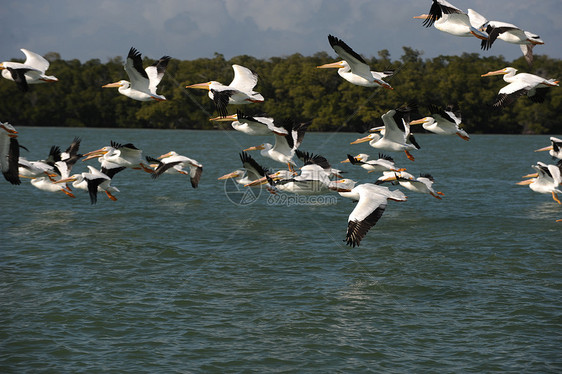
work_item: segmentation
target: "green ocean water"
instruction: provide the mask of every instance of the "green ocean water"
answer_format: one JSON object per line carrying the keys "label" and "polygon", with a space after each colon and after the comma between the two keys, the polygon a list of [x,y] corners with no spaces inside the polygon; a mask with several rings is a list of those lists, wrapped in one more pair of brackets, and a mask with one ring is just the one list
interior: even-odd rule
{"label": "green ocean water", "polygon": [[[471,140],[425,134],[415,136],[421,146],[413,163],[402,154],[393,154],[396,164],[414,174],[429,173],[435,177],[435,189],[445,194],[442,200],[406,191],[408,202],[390,202],[382,218],[356,249],[344,244],[348,216],[355,204],[334,194],[321,201],[272,198],[266,190],[255,190],[249,195],[216,178],[242,166],[237,154],[243,149],[271,139],[224,131],[196,131],[19,127],[19,142],[30,150],[21,154],[31,160],[45,158],[51,145],[67,146],[76,135],[82,138],[81,152],[95,150],[113,141],[136,144],[146,155],[157,156],[173,149],[205,165],[199,188],[193,189],[182,175],[163,175],[155,181],[141,171],[127,170],[115,176],[113,184],[120,189],[115,203],[101,194],[93,207],[86,192],[78,190],[74,199],[37,190],[25,179],[19,187],[0,182],[0,371],[4,373],[50,372],[57,373],[247,373],[280,372],[403,373],[562,372],[561,285],[562,222],[562,206],[524,186],[515,185],[536,161],[552,162],[546,152],[532,152],[548,144],[548,136],[472,135]],[[379,153],[367,145],[348,144],[360,135],[347,133],[307,133],[301,149],[326,156],[345,176],[363,182],[372,182],[379,176],[340,162],[349,153]],[[97,162],[89,161],[74,167],[80,172]],[[271,168],[278,166],[254,154],[256,160]]]}

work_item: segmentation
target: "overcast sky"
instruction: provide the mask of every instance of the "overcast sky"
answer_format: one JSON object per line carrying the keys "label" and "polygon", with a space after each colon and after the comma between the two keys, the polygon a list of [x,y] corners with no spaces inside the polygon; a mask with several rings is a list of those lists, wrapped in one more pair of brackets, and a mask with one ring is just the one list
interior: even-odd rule
{"label": "overcast sky", "polygon": [[[48,52],[58,52],[63,59],[78,59],[83,62],[96,58],[104,62],[113,57],[126,55],[132,45],[145,55],[155,59],[165,54],[182,60],[213,56],[215,52],[223,54],[227,59],[244,54],[262,58],[286,56],[297,52],[308,57],[321,50],[335,56],[328,43],[327,35],[332,34],[344,40],[357,52],[367,57],[377,56],[377,51],[389,49],[392,60],[398,60],[403,53],[402,47],[407,46],[424,52],[422,58],[431,58],[440,55],[459,55],[464,52],[479,53],[483,56],[502,55],[510,61],[522,55],[519,46],[496,41],[490,51],[480,51],[478,39],[456,37],[421,25],[422,20],[411,18],[429,11],[432,1],[426,0],[141,0],[3,0],[0,9],[0,27],[2,31],[0,61],[24,57],[19,48],[26,48],[43,55]],[[449,0],[452,4],[464,10],[472,8],[491,20],[508,22],[537,34],[545,41],[545,45],[535,47],[534,54],[545,54],[553,58],[562,58],[562,0]]]}

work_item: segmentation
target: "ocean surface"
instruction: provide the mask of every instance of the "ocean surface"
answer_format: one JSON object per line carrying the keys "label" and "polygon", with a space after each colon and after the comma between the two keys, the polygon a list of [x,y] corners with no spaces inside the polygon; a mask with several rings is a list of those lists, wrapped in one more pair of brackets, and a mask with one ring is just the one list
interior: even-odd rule
{"label": "ocean surface", "polygon": [[[87,192],[74,189],[76,198],[37,190],[26,180],[14,187],[2,179],[0,187],[0,372],[5,373],[292,373],[562,373],[562,221],[562,205],[517,183],[537,161],[553,163],[546,152],[532,152],[549,144],[549,136],[472,135],[471,140],[423,133],[416,137],[421,147],[412,163],[401,153],[392,154],[397,164],[415,175],[426,172],[435,176],[434,188],[445,194],[442,200],[404,190],[409,201],[390,203],[381,219],[356,249],[345,246],[346,221],[355,203],[334,194],[318,198],[279,197],[259,188],[249,193],[217,178],[242,166],[237,154],[244,148],[272,140],[229,131],[196,131],[19,127],[19,142],[30,150],[20,153],[30,160],[45,159],[52,144],[66,148],[75,136],[82,137],[81,153],[107,146],[110,141],[133,144],[154,158],[173,149],[205,165],[199,188],[193,189],[184,175],[163,175],[154,181],[143,171],[127,170],[116,175],[112,184],[120,189],[115,203],[100,192],[97,205],[91,205]],[[344,133],[307,133],[300,149],[323,155],[355,181],[372,182],[379,176],[340,162],[349,154],[368,153],[375,157],[379,152],[365,144],[349,145],[360,134]],[[97,160],[77,163],[74,172],[83,172]],[[268,167],[278,166],[253,152],[255,159]]]}

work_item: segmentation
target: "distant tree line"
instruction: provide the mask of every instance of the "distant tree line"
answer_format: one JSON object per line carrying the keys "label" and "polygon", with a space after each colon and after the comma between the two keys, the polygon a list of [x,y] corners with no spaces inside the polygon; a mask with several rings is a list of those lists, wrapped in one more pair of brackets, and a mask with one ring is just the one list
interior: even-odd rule
{"label": "distant tree line", "polygon": [[[45,56],[51,63],[48,74],[57,76],[60,82],[31,86],[28,93],[20,92],[14,83],[3,78],[0,82],[0,120],[9,122],[16,126],[117,127],[121,128],[136,127],[168,129],[200,129],[227,128],[229,124],[209,122],[209,118],[218,115],[205,91],[184,88],[189,84],[216,80],[228,85],[233,77],[232,64],[240,64],[256,72],[260,76],[256,90],[266,98],[264,103],[228,107],[232,114],[238,109],[249,114],[267,113],[275,118],[292,118],[303,121],[312,121],[309,131],[362,131],[379,123],[382,113],[407,103],[416,103],[421,117],[429,114],[426,107],[430,104],[444,106],[450,103],[458,103],[462,112],[464,128],[468,133],[553,134],[562,132],[562,88],[551,88],[544,103],[534,103],[525,97],[520,98],[510,107],[500,110],[491,107],[500,88],[506,85],[501,77],[480,77],[487,72],[509,66],[547,78],[562,78],[562,61],[542,55],[535,56],[533,70],[529,69],[523,57],[508,63],[502,56],[480,57],[477,53],[422,59],[422,52],[408,47],[403,47],[404,54],[397,60],[392,61],[387,50],[378,51],[378,57],[366,58],[373,70],[395,69],[395,76],[385,79],[395,90],[366,88],[352,85],[340,78],[335,69],[316,69],[316,66],[336,60],[324,51],[308,57],[299,54],[261,59],[245,55],[226,60],[223,55],[187,61],[172,58],[157,91],[168,99],[163,102],[139,102],[120,95],[115,88],[101,88],[104,84],[128,78],[123,68],[123,57],[116,57],[105,63],[95,59],[82,63],[78,60],[62,60],[58,53],[52,52]],[[155,60],[144,58],[145,67]]]}

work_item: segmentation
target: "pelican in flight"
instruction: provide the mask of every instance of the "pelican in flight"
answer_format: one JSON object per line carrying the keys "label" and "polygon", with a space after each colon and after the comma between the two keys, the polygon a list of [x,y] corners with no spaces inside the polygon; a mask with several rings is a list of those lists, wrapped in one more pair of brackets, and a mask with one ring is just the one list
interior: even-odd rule
{"label": "pelican in flight", "polygon": [[329,178],[329,174],[320,166],[315,164],[309,164],[301,167],[301,173],[296,176],[291,176],[286,170],[282,170],[270,176],[267,176],[269,184],[271,185],[274,190],[278,190],[283,192],[287,192],[299,195],[319,195],[336,189],[335,181],[331,181]]}
{"label": "pelican in flight", "polygon": [[338,74],[347,81],[353,84],[366,87],[383,87],[389,89],[393,88],[382,79],[386,77],[392,76],[395,72],[390,70],[382,72],[371,71],[369,66],[363,58],[340,39],[331,35],[327,35],[330,44],[334,50],[342,60],[337,62],[317,66],[317,68],[338,68]]}
{"label": "pelican in flight", "polygon": [[257,162],[246,152],[241,152],[239,155],[242,163],[243,169],[239,169],[218,178],[218,180],[224,180],[233,178],[237,183],[246,186],[257,186],[262,184],[266,182],[265,176],[269,174],[269,170],[264,167]]}
{"label": "pelican in flight", "polygon": [[240,65],[234,64],[232,67],[234,71],[234,78],[228,86],[216,81],[211,81],[203,83],[193,84],[185,87],[188,88],[205,89],[209,91],[208,95],[214,103],[219,115],[223,117],[227,116],[227,104],[233,104],[237,105],[264,102],[264,97],[253,89],[257,85],[258,79],[258,75],[253,72],[249,69]]}
{"label": "pelican in flight", "polygon": [[420,177],[415,178],[412,174],[402,171],[398,173],[384,172],[383,176],[379,178],[375,184],[380,184],[386,182],[396,181],[403,187],[411,191],[419,193],[429,194],[438,199],[442,199],[445,193],[433,190],[434,179],[432,175],[428,174],[420,174]]}
{"label": "pelican in flight", "polygon": [[369,172],[400,171],[406,170],[402,168],[398,170],[395,166],[395,163],[392,157],[379,153],[378,159],[374,160],[369,160],[370,156],[367,154],[361,153],[355,156],[348,154],[348,158],[340,163],[350,163],[353,165],[358,165]]}
{"label": "pelican in flight", "polygon": [[162,155],[155,159],[148,156],[146,157],[147,161],[156,163],[155,168],[152,174],[152,178],[156,178],[164,173],[189,175],[191,184],[193,188],[197,188],[203,171],[203,165],[195,160],[179,154],[175,151],[171,151]]}
{"label": "pelican in flight", "polygon": [[20,49],[25,54],[26,58],[25,63],[11,62],[4,62],[0,63],[0,70],[2,70],[2,76],[6,79],[14,81],[23,92],[27,92],[29,88],[27,84],[34,84],[59,81],[56,77],[46,75],[45,73],[50,64],[45,58],[37,54],[26,49]]}
{"label": "pelican in flight", "polygon": [[423,128],[436,134],[443,135],[457,135],[464,140],[468,141],[470,138],[466,131],[460,128],[461,122],[461,115],[460,111],[456,106],[448,105],[445,109],[439,108],[430,104],[429,109],[432,115],[417,120],[411,121],[410,125],[422,124]]}
{"label": "pelican in flight", "polygon": [[18,170],[20,177],[33,179],[34,178],[41,177],[48,175],[54,178],[61,174],[59,171],[58,175],[55,171],[55,167],[56,163],[61,161],[61,150],[59,146],[51,146],[48,156],[45,160],[29,161],[21,156],[18,161]]}
{"label": "pelican in flight", "polygon": [[48,175],[36,177],[31,180],[31,184],[35,187],[43,191],[50,192],[63,192],[68,196],[73,198],[75,197],[71,190],[64,184],[62,185],[57,182],[56,184],[57,180]]}
{"label": "pelican in flight", "polygon": [[216,117],[209,120],[214,121],[232,121],[231,126],[236,130],[249,135],[270,135],[272,132],[281,135],[287,135],[288,133],[286,129],[281,126],[276,124],[274,119],[266,115],[266,114],[254,116],[247,115],[238,110],[236,114],[220,117]]}
{"label": "pelican in flight", "polygon": [[348,218],[348,226],[346,234],[346,244],[353,247],[358,246],[367,233],[380,219],[386,208],[388,200],[399,201],[406,201],[407,197],[399,190],[391,190],[386,187],[368,183],[356,185],[355,181],[348,179],[334,181],[339,185],[338,191],[341,196],[357,201],[357,205]]}
{"label": "pelican in flight", "polygon": [[488,34],[472,25],[471,13],[466,13],[444,0],[433,0],[429,13],[413,17],[417,19],[424,19],[423,26],[430,27],[434,25],[436,29],[450,34],[455,36],[466,37],[471,37],[473,36],[483,40],[488,39]]}
{"label": "pelican in flight", "polygon": [[297,124],[291,121],[283,122],[283,127],[287,130],[288,135],[284,136],[274,133],[275,139],[274,145],[267,143],[245,149],[243,151],[259,150],[262,156],[287,165],[290,171],[294,171],[295,162],[293,160],[296,150],[301,144],[305,134],[306,130],[310,123],[301,123]]}
{"label": "pelican in flight", "polygon": [[17,139],[18,133],[14,127],[7,122],[5,123],[0,122],[0,169],[5,179],[13,185],[17,185],[21,184],[18,171],[19,169],[18,163],[19,159],[19,144]]}
{"label": "pelican in flight", "polygon": [[501,89],[500,90],[493,106],[499,108],[507,106],[514,102],[517,98],[526,94],[528,98],[535,102],[541,103],[544,102],[548,87],[559,86],[559,81],[552,79],[546,79],[539,76],[527,73],[522,73],[516,74],[517,69],[511,67],[507,67],[496,71],[491,71],[485,74],[481,75],[483,77],[497,75],[502,75],[505,82],[510,83]]}
{"label": "pelican in flight", "polygon": [[381,116],[384,124],[384,129],[378,133],[372,133],[365,137],[355,140],[350,144],[356,144],[368,141],[371,146],[375,148],[393,152],[404,151],[409,160],[414,161],[414,157],[410,154],[410,150],[421,149],[410,132],[409,121],[409,114],[412,108],[407,107],[403,107],[395,110],[390,110]]}
{"label": "pelican in flight", "polygon": [[110,146],[106,146],[100,149],[87,153],[82,156],[86,157],[81,161],[86,161],[93,158],[101,158],[102,163],[102,167],[116,167],[114,166],[125,167],[135,169],[141,169],[151,174],[153,173],[153,169],[149,168],[143,161],[142,156],[142,151],[136,147],[131,143],[124,144],[124,145],[111,141]]}
{"label": "pelican in flight", "polygon": [[143,67],[141,53],[133,47],[129,51],[124,67],[130,81],[122,80],[101,86],[105,88],[118,87],[118,92],[124,95],[135,100],[142,101],[166,101],[165,97],[156,93],[157,87],[161,80],[165,72],[168,63],[171,58],[170,56],[164,56],[150,66],[145,69]]}
{"label": "pelican in flight", "polygon": [[120,192],[118,188],[111,186],[111,182],[112,178],[106,174],[89,165],[88,166],[89,172],[84,172],[79,174],[75,174],[66,178],[64,178],[54,182],[55,184],[72,182],[73,187],[85,190],[89,192],[90,200],[92,205],[97,203],[97,192],[102,191],[106,193],[107,197],[113,201],[118,199],[112,194],[115,192]]}
{"label": "pelican in flight", "polygon": [[341,170],[333,168],[329,162],[324,156],[303,151],[296,149],[295,154],[304,164],[304,166],[308,165],[312,165],[312,164],[320,166],[330,177],[342,178],[340,174]]}
{"label": "pelican in flight", "polygon": [[524,56],[529,66],[532,66],[533,60],[533,47],[536,45],[540,45],[544,44],[539,35],[524,30],[512,24],[498,21],[489,21],[484,17],[473,10],[469,9],[469,14],[472,23],[479,31],[488,35],[488,37],[483,39],[481,43],[481,47],[483,50],[487,50],[491,48],[495,40],[499,39],[509,43],[519,45]]}
{"label": "pelican in flight", "polygon": [[555,165],[550,164],[548,165],[538,161],[537,164],[531,167],[537,171],[537,173],[527,175],[522,178],[528,178],[515,184],[522,185],[528,185],[530,189],[536,192],[546,194],[551,194],[553,199],[559,204],[562,204],[556,193],[562,193],[562,191],[557,188],[562,182],[561,170],[562,166],[562,161]]}
{"label": "pelican in flight", "polygon": [[535,152],[544,151],[549,151],[550,156],[556,159],[562,159],[562,139],[561,139],[554,137],[550,137],[550,139],[551,145],[546,147],[535,150]]}

